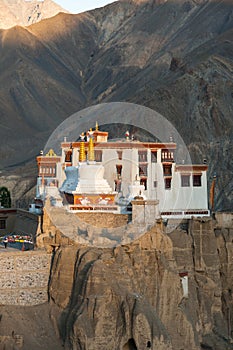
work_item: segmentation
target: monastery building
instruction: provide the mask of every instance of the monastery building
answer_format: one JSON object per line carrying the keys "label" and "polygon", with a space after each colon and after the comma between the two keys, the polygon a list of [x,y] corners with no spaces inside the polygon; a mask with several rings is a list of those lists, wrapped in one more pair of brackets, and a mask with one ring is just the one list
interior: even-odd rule
{"label": "monastery building", "polygon": [[[100,131],[97,124],[95,130],[82,133],[77,141],[68,142],[65,138],[61,145],[61,156],[57,156],[51,149],[46,155],[41,154],[37,159],[39,174],[38,172],[36,201],[44,201],[48,195],[53,206],[65,207],[69,212],[86,211],[106,211],[116,213],[126,213],[132,211],[132,205],[136,200],[157,206],[156,213],[164,219],[173,218],[190,218],[194,216],[209,216],[207,193],[207,172],[208,166],[204,164],[193,165],[181,164],[175,164],[176,143],[171,141],[167,143],[151,142],[142,142],[132,139],[127,131],[124,139],[116,140],[108,140],[108,132]],[[30,208],[35,211],[37,206]]]}

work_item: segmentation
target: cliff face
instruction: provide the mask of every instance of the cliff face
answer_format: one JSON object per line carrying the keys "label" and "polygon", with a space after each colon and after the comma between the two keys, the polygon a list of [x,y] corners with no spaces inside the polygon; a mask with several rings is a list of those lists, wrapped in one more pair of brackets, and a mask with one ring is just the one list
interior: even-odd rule
{"label": "cliff face", "polygon": [[[35,306],[0,305],[0,349],[7,349],[41,350],[47,348],[52,349],[105,350],[140,350],[144,349],[163,350],[179,350],[183,349],[198,350],[233,350],[233,301],[232,297],[233,279],[233,214],[216,214],[216,219],[182,221],[175,230],[174,221],[169,221],[165,227],[159,221],[154,228],[130,244],[118,246],[114,248],[100,248],[78,245],[62,236],[58,229],[45,217],[43,228],[50,238],[50,242],[55,249],[52,261],[48,292],[50,302]],[[188,275],[188,294],[184,288],[184,275]],[[38,267],[31,260],[30,264],[33,269]],[[11,263],[4,266],[12,272]],[[7,260],[7,254],[4,248],[3,257]],[[27,259],[20,254],[21,259]],[[53,235],[56,239],[51,241]],[[6,279],[8,289],[9,284]],[[27,283],[31,283],[28,278]]]}
{"label": "cliff face", "polygon": [[[66,349],[75,348],[80,350],[113,349],[121,350],[138,349],[190,349],[194,350],[205,349],[220,350],[233,349],[231,339],[233,327],[233,308],[232,291],[233,283],[232,216],[229,223],[224,227],[211,219],[182,222],[178,229],[171,230],[172,222],[165,229],[159,223],[149,232],[131,244],[108,249],[80,246],[76,248],[72,246],[62,247],[57,250],[54,257],[49,288],[50,301],[52,318],[56,320],[58,328]],[[184,295],[179,273],[188,273],[188,296]]]}

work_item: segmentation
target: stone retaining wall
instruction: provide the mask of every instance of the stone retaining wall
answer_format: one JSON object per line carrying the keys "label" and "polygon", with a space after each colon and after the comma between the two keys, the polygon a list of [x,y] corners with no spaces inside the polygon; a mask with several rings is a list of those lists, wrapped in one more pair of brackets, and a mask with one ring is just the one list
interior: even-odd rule
{"label": "stone retaining wall", "polygon": [[0,304],[5,305],[34,305],[41,304],[48,301],[48,293],[47,293],[50,270],[51,259],[51,255],[43,251],[27,251],[23,252],[5,252],[0,253],[1,257],[0,258]]}
{"label": "stone retaining wall", "polygon": [[102,213],[98,212],[96,213],[80,212],[75,215],[81,220],[96,227],[101,227],[112,228],[121,227],[127,225],[128,221],[128,215],[124,214]]}

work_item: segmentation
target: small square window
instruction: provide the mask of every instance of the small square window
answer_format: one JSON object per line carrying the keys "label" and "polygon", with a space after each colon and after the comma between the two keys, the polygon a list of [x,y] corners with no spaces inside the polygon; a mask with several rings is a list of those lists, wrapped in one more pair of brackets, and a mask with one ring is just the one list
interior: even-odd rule
{"label": "small square window", "polygon": [[140,164],[139,169],[139,175],[142,176],[147,176],[147,164]]}
{"label": "small square window", "polygon": [[151,162],[153,163],[157,163],[157,151],[151,151]]}
{"label": "small square window", "polygon": [[181,186],[184,187],[189,187],[190,185],[190,175],[181,175]]}
{"label": "small square window", "polygon": [[165,189],[171,189],[171,178],[165,178],[164,181],[165,185]]}
{"label": "small square window", "polygon": [[98,162],[102,162],[102,150],[96,150],[94,151],[95,155],[95,161]]}
{"label": "small square window", "polygon": [[163,165],[163,168],[164,176],[171,176],[172,174],[172,165]]}
{"label": "small square window", "polygon": [[196,187],[200,187],[201,185],[201,175],[193,175],[193,186]]}
{"label": "small square window", "polygon": [[72,162],[72,150],[69,150],[65,152],[65,162]]}
{"label": "small square window", "polygon": [[147,162],[147,151],[146,150],[144,151],[138,151],[138,158],[139,162]]}

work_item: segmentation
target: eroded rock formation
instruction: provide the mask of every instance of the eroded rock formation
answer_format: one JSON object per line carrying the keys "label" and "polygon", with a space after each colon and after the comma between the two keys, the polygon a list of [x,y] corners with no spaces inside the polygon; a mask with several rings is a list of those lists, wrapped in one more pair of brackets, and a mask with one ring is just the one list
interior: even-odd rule
{"label": "eroded rock formation", "polygon": [[[45,216],[43,228],[44,233],[40,235],[40,244],[44,243],[54,251],[52,261],[48,292],[49,302],[41,305],[33,306],[0,306],[0,349],[8,349],[41,350],[47,348],[56,350],[60,349],[95,350],[130,350],[134,349],[173,350],[187,349],[192,350],[232,350],[233,312],[232,290],[233,286],[233,224],[233,215],[221,213],[214,218],[197,219],[182,221],[177,226],[177,221],[169,221],[165,224],[159,221],[152,229],[129,244],[106,248],[78,244],[64,236],[54,224]],[[185,293],[184,276],[188,276],[188,293]],[[102,227],[107,224],[102,221]]]}
{"label": "eroded rock formation", "polygon": [[[54,255],[49,291],[52,318],[55,320],[66,349],[75,348],[80,350],[113,349],[121,350],[132,349],[190,349],[194,350],[205,349],[219,350],[233,349],[231,338],[233,326],[232,273],[232,240],[233,236],[232,223],[223,229],[212,219],[197,219],[181,223],[176,229],[172,229],[172,222],[165,228],[159,221],[152,230],[130,244],[109,249],[90,246],[72,246],[60,247]],[[188,273],[188,297],[184,297],[180,275],[183,271]]]}

